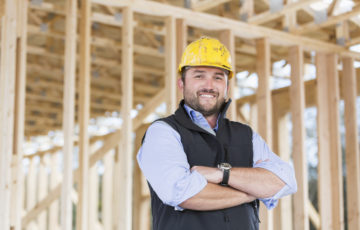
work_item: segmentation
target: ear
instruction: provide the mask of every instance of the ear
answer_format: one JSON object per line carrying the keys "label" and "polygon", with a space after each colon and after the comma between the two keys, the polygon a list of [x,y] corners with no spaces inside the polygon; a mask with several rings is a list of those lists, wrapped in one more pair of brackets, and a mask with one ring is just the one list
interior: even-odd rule
{"label": "ear", "polygon": [[178,77],[177,84],[178,88],[182,93],[184,86],[184,84],[181,77],[179,79]]}
{"label": "ear", "polygon": [[230,98],[230,91],[231,93],[230,86],[230,82],[228,79],[227,83],[227,87],[226,92],[227,97],[225,98]]}

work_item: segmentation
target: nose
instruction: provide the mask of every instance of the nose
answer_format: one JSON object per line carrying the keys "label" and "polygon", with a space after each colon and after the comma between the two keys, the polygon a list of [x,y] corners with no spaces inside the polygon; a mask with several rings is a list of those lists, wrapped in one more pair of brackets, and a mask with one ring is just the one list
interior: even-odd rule
{"label": "nose", "polygon": [[211,78],[206,78],[205,80],[204,87],[207,89],[213,89],[214,85],[213,79]]}

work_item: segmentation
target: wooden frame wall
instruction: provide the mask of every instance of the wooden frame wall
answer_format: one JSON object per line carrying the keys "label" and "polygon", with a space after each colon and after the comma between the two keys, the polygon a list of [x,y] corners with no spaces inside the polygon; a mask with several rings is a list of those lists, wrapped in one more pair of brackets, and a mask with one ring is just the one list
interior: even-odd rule
{"label": "wooden frame wall", "polygon": [[[5,1],[6,10],[2,20],[2,33],[1,66],[9,66],[9,68],[1,68],[0,123],[1,130],[11,130],[1,136],[0,143],[1,156],[0,171],[6,180],[1,180],[0,191],[3,206],[0,213],[0,229],[9,229],[10,225],[18,229],[29,224],[36,227],[36,218],[51,204],[50,219],[55,222],[57,209],[53,204],[62,195],[61,215],[61,228],[70,230],[72,217],[71,202],[78,204],[77,229],[86,229],[92,214],[94,221],[96,213],[92,210],[90,215],[86,209],[86,199],[92,195],[86,193],[88,185],[87,170],[94,171],[96,162],[103,159],[108,170],[114,175],[121,175],[121,184],[116,176],[112,177],[114,187],[104,182],[103,187],[116,193],[123,192],[121,197],[113,204],[114,216],[105,220],[102,226],[96,221],[87,228],[106,228],[111,225],[119,229],[132,229],[132,208],[132,197],[134,149],[132,145],[132,133],[140,127],[143,121],[167,96],[168,114],[176,108],[175,90],[176,63],[187,41],[187,26],[222,31],[221,38],[233,54],[235,47],[235,37],[256,40],[257,45],[259,85],[256,102],[251,104],[257,107],[258,120],[256,125],[261,136],[271,145],[271,123],[277,121],[284,127],[284,108],[280,108],[279,116],[273,121],[270,115],[274,97],[270,91],[269,80],[271,66],[270,51],[270,44],[292,46],[289,59],[292,66],[291,105],[293,124],[302,128],[293,133],[294,140],[293,155],[299,190],[294,197],[294,229],[308,229],[308,216],[311,209],[308,205],[306,160],[304,147],[305,137],[303,117],[305,106],[305,88],[303,80],[303,51],[313,50],[317,52],[318,60],[318,99],[323,107],[319,108],[319,144],[321,148],[319,155],[323,164],[320,169],[321,176],[319,184],[321,195],[320,200],[321,229],[342,229],[341,168],[339,148],[338,119],[337,110],[329,104],[335,102],[337,108],[339,99],[336,64],[336,55],[342,58],[344,70],[342,80],[345,108],[347,154],[346,159],[348,179],[348,201],[355,205],[348,207],[349,229],[359,229],[360,223],[358,214],[360,209],[359,154],[356,125],[356,81],[353,63],[360,55],[346,50],[342,47],[306,38],[301,38],[281,32],[203,13],[195,12],[149,1],[137,0],[133,1],[83,0],[81,36],[83,42],[80,48],[81,61],[80,66],[80,100],[82,101],[80,109],[80,166],[78,170],[72,171],[74,124],[76,37],[76,1],[67,0],[67,12],[65,67],[64,100],[67,104],[64,108],[64,133],[66,137],[63,151],[65,165],[63,180],[59,185],[56,173],[51,176],[51,191],[44,192],[37,204],[31,199],[27,200],[27,213],[20,223],[20,208],[16,206],[15,211],[9,212],[10,188],[20,193],[22,188],[11,182],[10,162],[20,162],[22,158],[20,146],[23,135],[24,78],[26,45],[26,34],[12,23],[22,21],[17,13],[13,1]],[[104,139],[103,146],[98,149],[90,149],[90,141],[86,129],[89,117],[89,85],[90,7],[92,3],[99,4],[109,7],[121,7],[123,15],[122,30],[122,72],[121,76],[122,94],[122,117],[124,121],[122,128]],[[133,57],[134,49],[133,26],[133,16],[134,12],[165,17],[167,28],[166,40],[167,78],[166,89],[159,91],[134,120],[130,115],[133,103]],[[34,195],[35,188],[32,182],[36,180],[34,172],[36,165],[33,157],[29,168],[27,195]],[[263,218],[261,229],[273,229],[273,217],[262,211]],[[42,158],[42,166],[56,163],[54,155]],[[138,206],[149,207],[149,197],[145,196]],[[111,157],[110,152],[115,149],[115,165],[110,165]],[[90,198],[89,208],[96,205],[96,198]],[[74,192],[73,182],[78,183],[79,188],[78,193]],[[334,64],[330,70],[324,68],[329,61]],[[20,90],[14,94],[15,78]],[[104,206],[111,206],[108,198],[104,197]],[[325,173],[332,167],[332,179]],[[331,129],[332,134],[329,138],[324,131]],[[326,155],[326,149],[332,152],[332,158]],[[334,50],[332,54],[323,55],[328,50]],[[19,176],[20,166],[14,169]],[[326,196],[334,202],[326,203]],[[21,39],[16,43],[15,34]],[[110,179],[110,172],[103,176]],[[281,212],[277,219],[284,218]],[[334,124],[327,120],[337,120]],[[330,81],[324,79],[328,74]],[[19,11],[25,9],[22,4]],[[181,18],[175,18],[170,15],[176,15]],[[93,180],[95,186],[99,183]]]}

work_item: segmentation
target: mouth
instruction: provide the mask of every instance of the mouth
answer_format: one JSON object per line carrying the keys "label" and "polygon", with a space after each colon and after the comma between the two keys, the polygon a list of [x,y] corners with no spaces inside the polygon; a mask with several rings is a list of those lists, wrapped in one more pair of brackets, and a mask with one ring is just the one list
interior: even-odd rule
{"label": "mouth", "polygon": [[208,99],[214,99],[218,97],[219,95],[219,93],[213,90],[201,89],[203,90],[199,90],[197,93],[197,95],[199,98]]}
{"label": "mouth", "polygon": [[200,92],[199,97],[204,98],[214,98],[217,96],[213,94],[207,94],[201,93]]}

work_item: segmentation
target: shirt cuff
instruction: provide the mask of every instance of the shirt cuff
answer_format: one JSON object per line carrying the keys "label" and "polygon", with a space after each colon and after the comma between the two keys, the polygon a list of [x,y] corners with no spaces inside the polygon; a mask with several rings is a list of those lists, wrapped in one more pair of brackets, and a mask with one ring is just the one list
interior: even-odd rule
{"label": "shirt cuff", "polygon": [[278,199],[284,196],[287,191],[288,191],[289,187],[288,185],[285,185],[281,190],[272,197],[268,198],[258,199],[263,202],[267,209],[270,210],[276,207],[278,203]]}
{"label": "shirt cuff", "polygon": [[[282,189],[284,189],[280,197],[279,195],[278,199],[284,196],[286,196],[295,193],[297,190],[297,186],[295,176],[292,167],[288,164],[284,164],[277,162],[265,162],[267,161],[254,165],[254,168],[262,168],[267,170],[271,172],[281,179],[286,185]],[[273,196],[275,196],[280,193],[281,190],[276,194]]]}
{"label": "shirt cuff", "polygon": [[203,190],[206,185],[207,185],[207,181],[205,177],[201,174],[196,171],[194,171],[192,172],[191,173],[194,178],[195,176],[198,181],[198,186],[192,186],[191,190],[187,192],[185,196],[183,196],[181,200],[178,201],[176,205],[174,205],[174,210],[177,211],[182,211],[185,209],[179,206],[179,205],[186,200],[194,196],[202,190]]}

